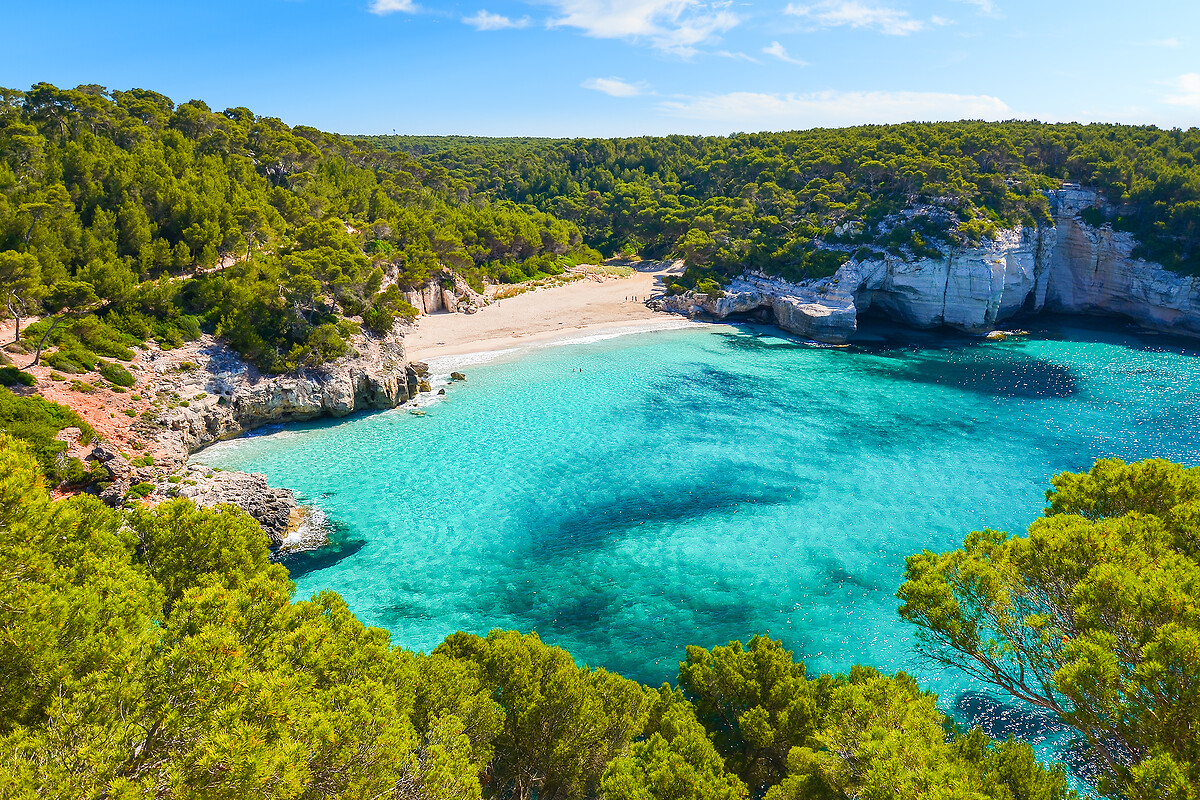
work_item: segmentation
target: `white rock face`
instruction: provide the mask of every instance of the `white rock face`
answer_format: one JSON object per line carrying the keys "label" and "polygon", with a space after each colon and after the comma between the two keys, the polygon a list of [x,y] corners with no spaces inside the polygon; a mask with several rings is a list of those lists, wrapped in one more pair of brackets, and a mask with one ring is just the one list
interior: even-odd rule
{"label": "white rock face", "polygon": [[1131,234],[1088,225],[1079,214],[1103,201],[1093,190],[1066,188],[1050,193],[1053,224],[1002,230],[995,239],[973,248],[957,248],[944,257],[909,260],[889,256],[880,260],[848,261],[830,278],[792,284],[758,275],[746,275],[732,283],[723,298],[713,299],[691,293],[663,299],[658,306],[666,310],[718,318],[770,308],[779,327],[819,341],[843,342],[855,331],[857,314],[871,309],[903,324],[924,329],[946,326],[970,333],[985,333],[1022,310],[1123,316],[1151,329],[1200,337],[1200,278],[1186,277],[1131,255],[1137,242]]}
{"label": "white rock face", "polygon": [[753,313],[762,310],[769,310],[776,325],[788,331],[814,340],[842,344],[856,329],[856,311],[853,297],[837,291],[836,287],[826,282],[815,282],[811,284],[795,284],[761,275],[748,274],[734,280],[721,297],[711,297],[690,292],[653,301],[653,306],[659,310],[724,319],[732,315]]}
{"label": "white rock face", "polygon": [[[1050,257],[1044,306],[1049,310],[1085,314],[1115,314],[1128,317],[1148,328],[1186,335],[1200,335],[1200,279],[1172,272],[1155,263],[1132,257],[1136,242],[1130,233],[1114,231],[1108,224],[1098,229],[1082,221],[1077,212],[1095,202],[1095,193],[1080,190],[1059,192],[1057,215],[1058,243]],[[1091,202],[1081,205],[1089,197]]]}
{"label": "white rock face", "polygon": [[230,438],[261,425],[311,419],[323,416],[344,416],[358,410],[393,408],[416,394],[419,380],[413,367],[406,364],[402,341],[393,335],[383,339],[355,337],[355,353],[320,368],[295,375],[272,376],[261,374],[221,342],[206,335],[196,342],[170,352],[157,354],[152,366],[160,375],[157,388],[160,397],[171,402],[160,418],[167,436],[177,440],[166,449],[186,454],[215,441]]}
{"label": "white rock face", "polygon": [[488,300],[482,295],[476,292],[458,274],[452,274],[448,277],[453,283],[452,288],[443,287],[441,279],[436,277],[429,283],[419,289],[405,293],[407,301],[421,313],[428,314],[441,312],[458,313],[474,313],[483,306],[488,304]]}
{"label": "white rock face", "polygon": [[950,327],[971,332],[987,332],[999,321],[1020,311],[1036,288],[1040,272],[1039,253],[1045,248],[1041,229],[1019,228],[1002,231],[996,240],[975,248],[957,249],[944,258],[912,261],[889,257],[882,261],[846,262],[831,279],[840,289],[853,295],[859,312],[874,309],[897,321],[918,328]]}

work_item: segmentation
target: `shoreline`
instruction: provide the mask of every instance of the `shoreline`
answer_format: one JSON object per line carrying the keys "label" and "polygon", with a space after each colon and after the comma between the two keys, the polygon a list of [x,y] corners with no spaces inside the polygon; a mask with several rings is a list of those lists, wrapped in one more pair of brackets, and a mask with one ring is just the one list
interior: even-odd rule
{"label": "shoreline", "polygon": [[627,277],[593,275],[561,285],[538,288],[493,302],[474,313],[440,312],[420,316],[404,335],[405,357],[411,363],[543,346],[559,340],[675,327],[686,318],[646,308],[645,301],[665,290],[669,277],[683,273],[682,262],[642,262],[627,263],[635,272]]}
{"label": "shoreline", "polygon": [[514,337],[472,340],[455,345],[447,345],[419,360],[427,364],[434,375],[458,366],[468,366],[486,363],[508,356],[518,356],[532,350],[577,344],[584,344],[629,335],[704,326],[711,323],[694,322],[683,316],[667,312],[654,312],[656,318],[644,320],[602,322],[553,331],[538,332]]}

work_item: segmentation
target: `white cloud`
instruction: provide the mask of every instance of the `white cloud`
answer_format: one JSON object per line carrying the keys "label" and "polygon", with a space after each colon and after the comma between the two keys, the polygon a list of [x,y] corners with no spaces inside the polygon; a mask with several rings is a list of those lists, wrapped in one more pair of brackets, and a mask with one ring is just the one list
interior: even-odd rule
{"label": "white cloud", "polygon": [[718,95],[680,98],[661,102],[661,109],[670,115],[689,119],[728,123],[739,130],[772,130],[879,123],[895,123],[916,120],[934,121],[968,119],[1003,119],[1011,116],[1011,109],[1000,99],[986,95],[964,95],[929,92],[849,92],[825,91],[805,94],[775,94],[740,92]]}
{"label": "white cloud", "polygon": [[480,31],[490,31],[514,28],[525,28],[531,23],[528,17],[517,20],[481,9],[475,14],[469,17],[463,17],[462,22],[473,27]]}
{"label": "white cloud", "polygon": [[579,29],[589,36],[600,38],[644,39],[657,48],[685,56],[695,54],[697,45],[713,40],[739,23],[739,18],[729,10],[730,0],[709,3],[701,0],[545,0],[562,14],[549,22],[550,27],[571,27]]}
{"label": "white cloud", "polygon": [[825,0],[811,5],[789,4],[784,13],[808,20],[819,27],[829,27],[848,26],[854,28],[871,28],[889,35],[907,35],[924,29],[926,23],[912,18],[906,11],[882,6],[869,5],[855,0]]}
{"label": "white cloud", "polygon": [[1186,73],[1168,83],[1180,93],[1166,96],[1165,101],[1170,104],[1200,109],[1200,73]]}
{"label": "white cloud", "polygon": [[975,6],[979,9],[979,13],[988,16],[995,17],[999,16],[994,4],[993,0],[957,0],[960,2]]}
{"label": "white cloud", "polygon": [[1181,43],[1179,39],[1175,37],[1168,38],[1157,40],[1152,40],[1140,43],[1146,46],[1176,49],[1180,47]]}
{"label": "white cloud", "polygon": [[726,50],[712,52],[712,55],[733,60],[742,60],[756,64],[762,63],[756,59],[741,51],[733,52]]}
{"label": "white cloud", "polygon": [[385,15],[398,12],[407,13],[415,13],[419,9],[412,0],[372,0],[368,9],[373,13],[379,15]]}
{"label": "white cloud", "polygon": [[607,78],[592,78],[582,82],[581,87],[601,92],[611,96],[625,98],[638,96],[647,93],[649,87],[643,83],[633,84],[616,77]]}
{"label": "white cloud", "polygon": [[785,47],[777,41],[773,41],[769,46],[762,48],[762,52],[775,57],[785,62],[800,66],[807,66],[809,63],[793,57],[789,55]]}

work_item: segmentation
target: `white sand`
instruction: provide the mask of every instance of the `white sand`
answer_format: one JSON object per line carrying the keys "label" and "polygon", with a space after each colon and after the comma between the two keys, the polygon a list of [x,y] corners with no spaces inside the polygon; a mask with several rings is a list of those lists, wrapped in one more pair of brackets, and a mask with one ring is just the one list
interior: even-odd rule
{"label": "white sand", "polygon": [[443,313],[421,316],[405,336],[406,354],[410,360],[427,361],[434,358],[496,351],[578,337],[584,332],[588,335],[677,326],[681,319],[678,315],[655,312],[645,307],[644,301],[665,288],[667,277],[682,272],[681,263],[640,262],[632,264],[636,271],[628,278],[587,278],[551,288],[541,288],[495,302],[473,314]]}

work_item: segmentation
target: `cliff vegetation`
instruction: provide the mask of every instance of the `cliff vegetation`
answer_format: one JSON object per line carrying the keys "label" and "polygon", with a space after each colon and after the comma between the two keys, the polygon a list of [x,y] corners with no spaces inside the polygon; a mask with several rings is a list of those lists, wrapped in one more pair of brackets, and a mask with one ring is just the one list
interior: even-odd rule
{"label": "cliff vegetation", "polygon": [[[532,205],[578,225],[587,243],[606,254],[639,252],[652,257],[676,255],[730,277],[748,267],[791,280],[826,277],[852,255],[864,260],[877,253],[920,258],[957,244],[977,244],[1003,227],[1047,221],[1048,205],[1043,192],[1069,180],[1102,190],[1111,210],[1095,212],[1092,220],[1136,233],[1141,245],[1138,255],[1185,274],[1200,274],[1200,130],[1163,130],[1149,126],[962,122],[924,123],[710,137],[675,136],[585,140],[486,139],[382,136],[370,140],[386,148],[419,154],[421,163],[442,168],[464,190]],[[706,275],[699,271],[682,284],[689,288]]]}

